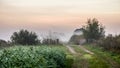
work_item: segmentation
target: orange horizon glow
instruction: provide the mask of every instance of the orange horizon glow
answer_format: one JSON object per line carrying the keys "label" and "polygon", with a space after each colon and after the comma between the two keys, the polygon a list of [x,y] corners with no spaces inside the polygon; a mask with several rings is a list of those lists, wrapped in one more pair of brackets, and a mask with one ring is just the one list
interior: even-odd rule
{"label": "orange horizon glow", "polygon": [[[119,9],[120,4],[120,0],[1,0],[0,3],[0,39],[5,39],[9,37],[12,33],[13,32],[20,29],[27,29],[32,30],[40,34],[41,33],[48,32],[49,30],[61,32],[65,33],[68,36],[72,35],[73,30],[77,28],[79,28],[86,24],[87,19],[92,18],[97,18],[99,22],[105,26],[106,34],[112,33],[113,34],[119,34],[120,32],[120,26],[119,28],[120,22],[120,7]],[[9,35],[5,38],[3,38],[7,35]]]}

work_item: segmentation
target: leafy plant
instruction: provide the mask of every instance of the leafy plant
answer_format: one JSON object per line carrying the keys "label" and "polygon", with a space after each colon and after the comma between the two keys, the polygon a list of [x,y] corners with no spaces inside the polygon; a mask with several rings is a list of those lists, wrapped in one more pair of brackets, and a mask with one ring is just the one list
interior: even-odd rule
{"label": "leafy plant", "polygon": [[39,46],[41,47],[31,47],[33,46],[29,47],[23,47],[25,46],[18,47],[19,46],[15,47],[12,47],[8,49],[5,49],[0,52],[0,68],[65,68],[66,56],[66,55],[63,51],[62,52],[60,48],[55,48],[49,47],[43,46],[45,47]]}

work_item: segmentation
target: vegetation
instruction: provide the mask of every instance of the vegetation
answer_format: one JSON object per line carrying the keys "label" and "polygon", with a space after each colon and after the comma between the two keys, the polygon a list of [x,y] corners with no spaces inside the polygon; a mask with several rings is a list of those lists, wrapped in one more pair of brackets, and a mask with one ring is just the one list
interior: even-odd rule
{"label": "vegetation", "polygon": [[53,32],[50,31],[48,34],[48,35],[45,36],[44,34],[42,37],[43,41],[42,39],[42,44],[51,45],[57,45],[61,44],[60,39],[60,37],[64,35],[63,33]]}
{"label": "vegetation", "polygon": [[104,30],[103,26],[99,24],[98,20],[94,18],[94,19],[91,20],[90,18],[87,22],[87,25],[83,27],[83,33],[85,40],[86,38],[87,43],[96,42],[94,41],[101,39],[99,38],[104,37]]}
{"label": "vegetation", "polygon": [[67,55],[66,60],[66,68],[72,68],[73,63],[74,61],[74,57],[71,55]]}
{"label": "vegetation", "polygon": [[83,39],[84,37],[80,35],[74,35],[70,38],[69,43],[72,44],[79,45],[80,43],[80,39]]}
{"label": "vegetation", "polygon": [[100,57],[106,61],[110,64],[112,64],[110,65],[116,68],[119,68],[120,66],[120,54],[118,54],[108,51],[102,49],[104,48],[94,45],[95,46],[91,45],[88,44],[88,45],[83,46],[85,47],[89,50],[93,52],[99,57]]}
{"label": "vegetation", "polygon": [[24,29],[20,30],[19,32],[14,32],[12,36],[11,37],[12,42],[16,44],[29,45],[38,44],[39,42],[38,38],[36,34],[37,33],[31,32],[27,31],[29,30],[22,30]]}
{"label": "vegetation", "polygon": [[100,57],[97,56],[99,55],[91,54],[90,54],[81,49],[79,46],[72,46],[75,50],[77,53],[80,53],[76,55],[76,58],[74,62],[74,67],[77,68],[109,68],[110,66],[105,60]]}
{"label": "vegetation", "polygon": [[99,45],[105,49],[106,50],[108,50],[116,53],[120,53],[120,35],[117,35],[115,36],[110,35],[108,36],[107,37],[100,40],[97,45]]}
{"label": "vegetation", "polygon": [[12,46],[11,42],[9,41],[7,41],[0,39],[0,49],[5,48],[3,47],[8,47]]}
{"label": "vegetation", "polygon": [[8,43],[4,40],[0,40],[0,46],[6,46],[7,44]]}
{"label": "vegetation", "polygon": [[70,68],[71,63],[72,64],[73,60],[69,55],[66,60],[66,53],[63,51],[61,50],[64,50],[59,47],[55,47],[41,46],[37,47],[39,46],[35,47],[31,46],[30,47],[26,46],[27,47],[23,46],[15,46],[17,47],[13,47],[1,50],[0,53],[0,68],[7,68],[5,67],[10,68],[66,68],[64,67],[68,68],[68,67]]}
{"label": "vegetation", "polygon": [[[23,30],[23,29],[18,32],[14,32],[12,36],[11,37],[11,42],[7,42],[3,40],[0,40],[0,64],[0,68],[120,68],[120,44],[120,35],[113,36],[111,35],[105,37],[104,32],[105,34],[104,28],[102,25],[101,26],[95,17],[93,20],[89,19],[86,26],[83,26],[83,28],[77,29],[73,32],[77,32],[70,38],[70,43],[80,45],[78,46],[70,46],[71,48],[70,50],[69,47],[62,46],[60,42],[59,37],[62,35],[60,34],[55,32],[51,33],[51,31],[48,36],[43,37],[43,39],[41,42],[38,38],[38,37],[35,32],[30,32],[27,30]],[[9,48],[4,48],[2,49],[1,47],[6,46],[12,45],[15,44],[17,45]],[[84,43],[87,42],[87,44],[83,46],[79,46],[82,44],[80,43]],[[39,44],[40,42],[41,46],[34,46]],[[71,52],[74,51],[75,53],[75,54]],[[22,46],[23,45],[27,45],[26,46]],[[20,45],[22,45],[21,46],[17,46]],[[49,45],[51,46],[48,46]]]}
{"label": "vegetation", "polygon": [[42,44],[53,45],[53,44],[56,45],[60,44],[59,39],[43,39]]}

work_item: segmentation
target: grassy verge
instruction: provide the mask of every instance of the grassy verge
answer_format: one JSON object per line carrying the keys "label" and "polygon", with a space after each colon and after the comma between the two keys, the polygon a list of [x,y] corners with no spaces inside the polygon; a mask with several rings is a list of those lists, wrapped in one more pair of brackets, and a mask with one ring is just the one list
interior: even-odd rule
{"label": "grassy verge", "polygon": [[[103,59],[94,54],[94,55],[89,54],[84,51],[78,46],[72,46],[78,54],[79,52],[80,54],[81,55],[76,55],[76,59],[74,63],[74,65],[78,66],[76,67],[79,68],[109,68],[109,64]],[[79,64],[78,65],[78,63],[79,63]]]}
{"label": "grassy verge", "polygon": [[84,47],[93,52],[99,57],[103,59],[109,63],[110,65],[110,67],[115,68],[119,68],[120,66],[120,55],[118,54],[117,54],[103,50],[101,47],[89,45],[85,45]]}

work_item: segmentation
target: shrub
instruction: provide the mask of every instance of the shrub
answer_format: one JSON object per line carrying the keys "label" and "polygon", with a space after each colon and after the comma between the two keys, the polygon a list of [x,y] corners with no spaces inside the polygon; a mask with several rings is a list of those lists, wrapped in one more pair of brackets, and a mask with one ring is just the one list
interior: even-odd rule
{"label": "shrub", "polygon": [[74,60],[73,56],[69,55],[67,55],[66,60],[66,68],[72,68],[72,65]]}
{"label": "shrub", "polygon": [[5,40],[1,40],[0,38],[0,47],[3,46],[4,46],[8,45],[6,41]]}
{"label": "shrub", "polygon": [[5,49],[1,51],[0,52],[0,68],[65,68],[66,54],[58,48],[44,47],[12,47],[14,48]]}
{"label": "shrub", "polygon": [[110,35],[105,38],[101,39],[98,43],[98,45],[102,46],[105,50],[108,50],[113,52],[120,53],[120,35],[117,35],[115,36]]}
{"label": "shrub", "polygon": [[29,45],[38,44],[39,42],[38,38],[36,34],[37,33],[31,32],[27,31],[29,30],[22,30],[24,29],[20,30],[19,32],[14,32],[12,36],[11,37],[12,42],[16,44]]}

